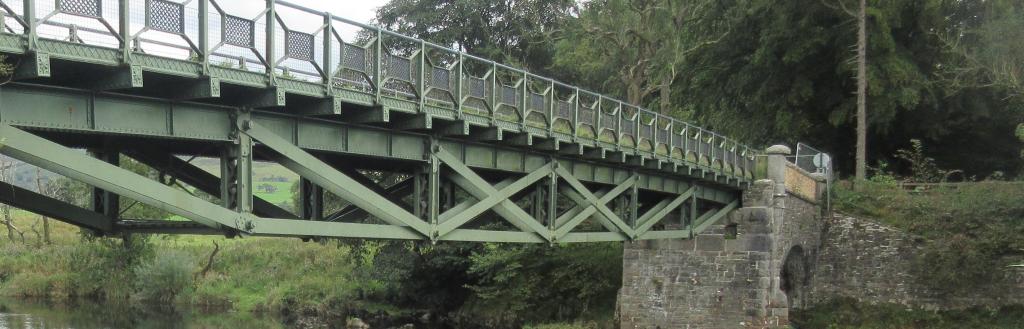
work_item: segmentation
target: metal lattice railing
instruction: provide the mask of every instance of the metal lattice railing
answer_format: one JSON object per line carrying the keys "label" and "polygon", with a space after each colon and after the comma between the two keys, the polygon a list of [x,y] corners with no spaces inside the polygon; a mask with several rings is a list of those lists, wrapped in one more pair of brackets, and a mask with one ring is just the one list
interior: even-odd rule
{"label": "metal lattice railing", "polygon": [[420,108],[431,107],[465,116],[482,117],[486,122],[540,130],[602,145],[717,169],[731,176],[753,179],[755,151],[749,147],[697,126],[602,95],[505,65],[456,51],[449,48],[283,1],[269,0],[260,3],[262,7],[229,8],[215,0],[0,0],[3,32],[92,45],[202,62],[226,68],[265,73],[278,77],[322,84],[327,88],[361,93],[378,102],[387,99],[413,103]]}

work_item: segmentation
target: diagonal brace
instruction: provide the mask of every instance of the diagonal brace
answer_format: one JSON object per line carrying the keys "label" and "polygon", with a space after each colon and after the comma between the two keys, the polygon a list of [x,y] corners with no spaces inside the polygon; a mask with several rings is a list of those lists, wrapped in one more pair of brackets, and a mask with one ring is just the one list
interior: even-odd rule
{"label": "diagonal brace", "polygon": [[407,226],[424,235],[430,236],[430,226],[405,209],[377,193],[359,183],[354,179],[327,164],[257,123],[247,121],[239,122],[241,131],[280,155],[278,162],[289,169],[358,207],[362,208],[368,213],[387,222],[392,225],[402,225]]}
{"label": "diagonal brace", "polygon": [[696,187],[692,187],[683,193],[677,196],[666,205],[662,207],[656,207],[651,209],[642,216],[638,221],[639,225],[636,230],[638,235],[642,234],[647,231],[667,215],[678,207],[686,200],[693,196],[694,192],[696,191]]}
{"label": "diagonal brace", "polygon": [[[453,170],[455,174],[449,179],[477,199],[484,199],[491,195],[498,193],[498,190],[460,161],[453,155],[436,145],[434,151],[436,158]],[[504,218],[522,230],[525,228],[537,233],[547,240],[551,240],[551,232],[543,225],[513,202],[506,198],[501,200],[494,209],[495,213]]]}
{"label": "diagonal brace", "polygon": [[511,184],[493,193],[466,209],[453,216],[451,219],[446,221],[438,226],[438,233],[441,237],[471,220],[485,211],[494,207],[511,196],[534,184],[539,180],[548,176],[551,172],[551,166],[542,166],[541,168],[523,177]]}
{"label": "diagonal brace", "polygon": [[636,176],[632,176],[628,181],[615,188],[612,192],[619,192],[615,194],[610,193],[600,198],[592,193],[577,179],[570,173],[563,168],[556,168],[556,173],[578,192],[583,195],[586,200],[590,202],[590,206],[596,208],[596,211],[601,213],[615,224],[629,237],[635,237],[635,231],[612,211],[607,207],[606,203],[612,200],[616,196],[625,191],[625,184],[635,184]]}
{"label": "diagonal brace", "polygon": [[[606,207],[605,205],[626,191],[633,187],[636,181],[636,175],[628,178],[603,195],[598,197],[592,193],[576,180],[577,185],[572,184],[569,179],[565,180],[582,196],[585,201],[582,205],[587,205],[582,211],[577,213],[569,212],[560,217],[556,222],[566,222],[556,230],[556,236],[560,239],[566,236],[573,229],[584,221],[585,219],[599,211],[598,206]],[[609,210],[607,213],[601,212],[599,215],[609,220],[621,231],[620,233],[631,236],[626,230],[622,230],[622,226],[628,228],[619,217]],[[559,176],[563,176],[569,173],[559,173]],[[572,217],[567,222],[564,218]],[[571,180],[576,179],[570,176]]]}
{"label": "diagonal brace", "polygon": [[[123,151],[130,157],[155,169],[163,171],[193,187],[205,193],[215,196],[221,196],[221,188],[218,177],[192,164],[173,155],[159,153],[138,148]],[[253,211],[257,216],[275,218],[298,218],[290,212],[276,205],[261,198],[253,196]]]}
{"label": "diagonal brace", "polygon": [[0,202],[41,215],[52,218],[74,225],[104,232],[108,232],[113,229],[111,218],[99,213],[76,206],[51,197],[4,182],[0,182]]}
{"label": "diagonal brace", "polygon": [[211,227],[225,226],[248,232],[252,217],[251,215],[234,212],[182,191],[165,185],[127,170],[107,163],[6,124],[0,124],[1,153],[48,170],[85,183],[141,202]]}

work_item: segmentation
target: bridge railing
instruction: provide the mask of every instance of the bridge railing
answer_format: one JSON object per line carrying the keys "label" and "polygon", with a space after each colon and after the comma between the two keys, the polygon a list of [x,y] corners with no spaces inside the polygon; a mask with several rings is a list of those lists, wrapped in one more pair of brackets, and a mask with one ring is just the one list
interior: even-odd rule
{"label": "bridge railing", "polygon": [[688,164],[736,178],[753,179],[755,151],[747,146],[703,128],[616,99],[506,65],[421,40],[280,0],[267,0],[258,6],[241,6],[221,0],[0,0],[4,33],[27,35],[29,41],[41,38],[123,50],[125,57],[139,53],[203,63],[205,74],[208,67],[264,73],[269,84],[284,80],[319,85],[331,96],[341,95],[368,105],[383,105],[415,113],[440,114],[473,122],[611,148]]}

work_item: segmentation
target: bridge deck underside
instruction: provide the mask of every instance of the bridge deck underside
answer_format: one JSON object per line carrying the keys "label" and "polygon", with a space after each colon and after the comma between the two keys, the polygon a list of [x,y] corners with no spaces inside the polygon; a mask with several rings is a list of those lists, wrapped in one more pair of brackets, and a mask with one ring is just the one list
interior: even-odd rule
{"label": "bridge deck underside", "polygon": [[[10,185],[0,195],[0,201],[103,233],[163,233],[314,237],[335,237],[505,242],[577,242],[690,237],[737,205],[738,189],[656,169],[527,150],[514,146],[486,143],[265,111],[246,111],[237,108],[34,85],[8,85],[0,89],[0,138],[4,141],[1,153],[96,187],[94,203],[87,209]],[[267,161],[279,164],[301,176],[299,208],[293,211],[253,196],[252,162]],[[189,221],[120,218],[117,198],[122,196],[169,212]],[[163,173],[161,181],[141,176],[118,166],[121,154]],[[188,162],[194,156],[221,158],[220,173],[209,173]],[[326,194],[341,198],[341,209],[324,210]],[[187,185],[187,190],[168,186],[170,180]]]}
{"label": "bridge deck underside", "polygon": [[[283,2],[268,1],[259,18],[234,17],[211,0],[180,2],[161,0],[56,0],[52,2],[0,0],[0,49],[15,66],[11,83],[0,85],[0,152],[95,187],[93,203],[83,208],[12,186],[0,193],[1,201],[104,233],[133,232],[483,241],[532,242],[608,241],[690,237],[737,205],[740,192],[754,180],[755,154],[749,148],[710,131],[594,93],[448,49]],[[253,196],[252,161],[271,161],[301,176],[299,207],[295,212]],[[119,198],[128,198],[186,218],[187,222],[120,217]],[[161,171],[161,182],[140,176],[118,166],[123,155]],[[196,156],[220,158],[220,173],[205,172],[186,160]],[[311,15],[325,22],[318,28],[300,33],[297,15]],[[342,209],[325,209],[325,199],[341,198]],[[356,39],[343,33],[343,24],[364,31]],[[189,186],[189,190],[167,186],[171,182]],[[148,38],[151,32],[165,33],[162,38]]]}

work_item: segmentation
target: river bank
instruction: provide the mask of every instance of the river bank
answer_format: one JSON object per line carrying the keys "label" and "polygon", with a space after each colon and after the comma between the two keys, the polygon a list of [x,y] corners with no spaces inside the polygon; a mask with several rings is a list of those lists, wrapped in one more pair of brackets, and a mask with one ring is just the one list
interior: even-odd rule
{"label": "river bank", "polygon": [[[92,237],[71,226],[51,221],[51,243],[45,243],[32,227],[38,228],[39,217],[16,211],[14,223],[26,233],[12,240],[0,238],[0,296],[22,299],[36,299],[58,304],[92,301],[100,303],[157,303],[188,312],[258,314],[284,319],[284,323],[309,322],[342,323],[350,318],[359,318],[377,328],[399,327],[408,323],[431,327],[496,327],[517,328],[521,325],[581,321],[592,323],[586,327],[601,328],[610,326],[620,269],[621,247],[547,247],[536,250],[523,247],[446,245],[428,251],[425,247],[367,241],[357,243],[334,241],[306,242],[296,239],[264,238],[226,238],[218,236],[134,236],[130,239]],[[582,306],[565,303],[564,309],[538,313],[549,319],[514,317],[521,310],[536,307],[537,300],[559,299],[591,304]],[[609,267],[596,269],[591,266],[577,267],[571,272],[548,269],[568,259]],[[529,276],[546,270],[565,286],[560,292]],[[544,252],[550,261],[524,265],[519,259],[535,252]],[[407,256],[427,260],[417,268],[408,268]],[[449,268],[452,273],[423,270],[427,268]],[[577,272],[590,273],[574,279]]]}

